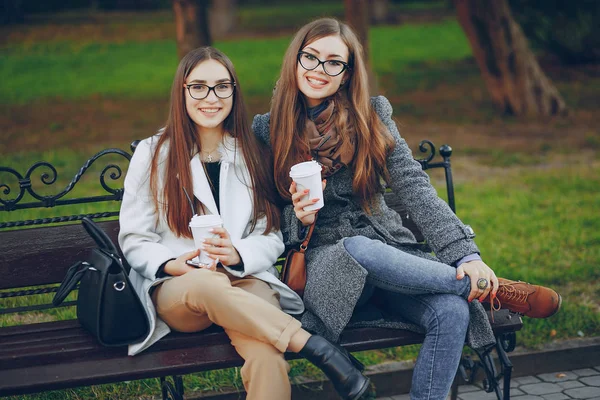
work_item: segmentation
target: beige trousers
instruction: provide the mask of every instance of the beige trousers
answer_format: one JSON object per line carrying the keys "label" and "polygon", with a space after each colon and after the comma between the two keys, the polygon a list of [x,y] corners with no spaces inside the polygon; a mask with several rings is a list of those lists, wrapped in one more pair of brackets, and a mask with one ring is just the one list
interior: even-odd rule
{"label": "beige trousers", "polygon": [[245,361],[241,373],[248,400],[283,400],[291,398],[291,389],[288,376],[289,366],[283,356],[293,335],[301,329],[301,323],[280,309],[279,296],[267,283],[253,277],[239,278],[232,275],[222,268],[218,268],[216,272],[201,268],[163,282],[153,293],[152,297],[158,316],[174,330],[182,332],[195,332],[203,330],[214,324],[222,326],[236,350]]}

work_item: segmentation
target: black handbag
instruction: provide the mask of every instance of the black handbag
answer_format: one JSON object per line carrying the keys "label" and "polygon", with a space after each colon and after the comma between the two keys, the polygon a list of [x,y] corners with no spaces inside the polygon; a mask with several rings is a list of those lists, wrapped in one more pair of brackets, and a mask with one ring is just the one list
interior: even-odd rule
{"label": "black handbag", "polygon": [[150,326],[147,314],[138,296],[129,279],[115,246],[103,230],[90,219],[83,218],[82,223],[87,232],[97,243],[98,247],[91,250],[87,261],[80,261],[70,267],[57,292],[52,302],[55,306],[59,305],[76,286],[80,281],[77,303],[77,317],[81,325],[95,336],[101,345],[108,346],[120,346],[139,342],[145,338],[149,332]]}

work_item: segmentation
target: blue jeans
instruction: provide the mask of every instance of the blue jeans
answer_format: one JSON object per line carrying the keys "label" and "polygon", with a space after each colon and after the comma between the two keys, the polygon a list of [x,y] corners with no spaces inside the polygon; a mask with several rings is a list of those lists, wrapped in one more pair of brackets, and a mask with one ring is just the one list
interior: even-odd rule
{"label": "blue jeans", "polygon": [[470,289],[470,280],[467,275],[461,280],[456,280],[456,269],[446,264],[421,258],[401,251],[384,243],[361,236],[345,238],[344,245],[349,254],[368,271],[367,285],[375,287],[385,306],[386,311],[422,327],[427,332],[414,369],[410,396],[412,400],[441,400],[446,399],[458,367],[469,322],[469,312],[467,299]]}

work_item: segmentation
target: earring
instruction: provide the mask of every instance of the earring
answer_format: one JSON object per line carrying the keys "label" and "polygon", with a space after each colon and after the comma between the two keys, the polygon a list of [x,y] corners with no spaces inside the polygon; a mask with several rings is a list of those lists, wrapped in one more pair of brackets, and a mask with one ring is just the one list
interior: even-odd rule
{"label": "earring", "polygon": [[341,85],[343,85],[347,82],[344,80],[343,80],[341,81]]}

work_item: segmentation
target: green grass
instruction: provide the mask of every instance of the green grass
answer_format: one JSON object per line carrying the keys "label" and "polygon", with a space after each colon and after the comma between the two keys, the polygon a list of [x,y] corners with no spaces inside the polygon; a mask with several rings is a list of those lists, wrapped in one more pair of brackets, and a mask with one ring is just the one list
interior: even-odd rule
{"label": "green grass", "polygon": [[[77,43],[48,41],[41,43],[10,45],[2,49],[0,55],[0,76],[11,78],[0,80],[0,102],[5,104],[24,103],[51,98],[58,98],[75,100],[99,95],[134,98],[167,97],[177,64],[175,41],[161,41],[114,43]],[[427,59],[427,65],[439,65],[439,74],[433,78],[438,82],[447,79],[442,73],[443,64],[449,61],[460,60],[470,55],[470,48],[458,24],[451,19],[439,24],[425,25],[407,25],[392,27],[377,27],[371,29],[372,57],[377,75],[383,75],[395,73],[402,77],[402,71],[407,70],[404,89],[416,86],[423,74],[421,65],[413,66]],[[251,96],[269,97],[279,71],[282,57],[291,38],[287,37],[260,39],[246,39],[215,43],[215,47],[221,49],[232,58],[245,93]]]}
{"label": "green grass", "polygon": [[528,281],[550,284],[563,284],[567,281],[591,282],[600,279],[598,264],[600,257],[600,217],[597,212],[600,208],[600,177],[597,163],[591,167],[580,165],[548,170],[544,168],[521,171],[508,179],[502,186],[493,182],[466,188],[458,186],[457,199],[476,199],[480,206],[459,208],[461,217],[468,221],[477,221],[478,243],[482,248],[483,254],[493,260],[500,274]]}
{"label": "green grass", "polygon": [[523,331],[517,335],[519,343],[531,347],[539,347],[553,339],[586,336],[596,336],[600,334],[600,314],[597,300],[600,296],[600,213],[600,163],[589,165],[581,164],[565,166],[559,169],[535,168],[516,171],[495,181],[457,185],[458,215],[473,226],[478,235],[476,239],[485,261],[494,269],[498,276],[532,282],[557,288],[564,298],[562,311],[552,318],[541,320],[526,318]]}
{"label": "green grass", "polygon": [[320,2],[310,1],[305,3],[300,7],[296,4],[265,5],[263,6],[258,5],[246,7],[240,7],[238,16],[240,26],[246,29],[260,30],[265,30],[265,26],[270,30],[288,30],[291,28],[296,29],[315,18],[320,17],[333,17],[342,18],[344,14],[344,7],[342,2]]}

